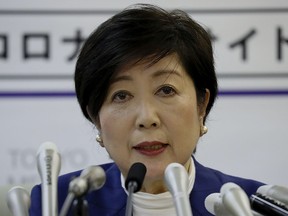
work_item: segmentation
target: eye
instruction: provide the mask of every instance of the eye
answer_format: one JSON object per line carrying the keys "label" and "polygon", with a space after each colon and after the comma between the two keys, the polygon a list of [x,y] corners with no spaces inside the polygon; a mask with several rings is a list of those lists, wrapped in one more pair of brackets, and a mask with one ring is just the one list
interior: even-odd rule
{"label": "eye", "polygon": [[176,93],[175,89],[171,86],[167,85],[166,85],[164,86],[163,86],[158,89],[156,94],[162,96],[166,97],[175,95]]}
{"label": "eye", "polygon": [[132,96],[132,95],[125,91],[120,91],[116,92],[114,95],[113,93],[112,100],[113,102],[122,103],[128,101]]}

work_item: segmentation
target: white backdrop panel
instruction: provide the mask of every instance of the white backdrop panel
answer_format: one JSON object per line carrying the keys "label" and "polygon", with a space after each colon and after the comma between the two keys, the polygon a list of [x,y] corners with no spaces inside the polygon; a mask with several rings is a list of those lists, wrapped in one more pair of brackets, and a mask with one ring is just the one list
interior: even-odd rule
{"label": "white backdrop panel", "polygon": [[[115,13],[136,1],[115,1],[112,6],[109,2],[81,1],[39,1],[0,1],[0,149],[0,185],[10,183],[14,184],[39,182],[36,165],[36,152],[41,143],[49,140],[56,143],[62,155],[62,173],[84,168],[91,164],[105,163],[110,161],[106,151],[99,147],[95,140],[97,132],[93,127],[82,115],[74,94],[73,73],[76,58],[69,59],[77,49],[78,44],[72,41],[76,39],[84,40],[96,26]],[[288,101],[288,1],[268,1],[258,0],[243,2],[220,1],[141,1],[148,3],[154,3],[168,9],[180,8],[186,11],[210,31],[215,49],[215,63],[220,85],[220,95],[208,120],[209,132],[199,142],[196,157],[204,164],[231,174],[260,180],[268,183],[288,185],[287,163],[288,164],[287,127],[288,117],[287,113]]]}

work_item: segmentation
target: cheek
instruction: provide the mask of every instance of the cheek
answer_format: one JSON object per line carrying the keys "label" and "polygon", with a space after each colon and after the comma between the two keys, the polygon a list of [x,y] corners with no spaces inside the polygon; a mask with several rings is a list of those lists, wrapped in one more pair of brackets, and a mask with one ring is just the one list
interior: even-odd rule
{"label": "cheek", "polygon": [[116,120],[116,119],[111,116],[107,115],[106,117],[105,115],[101,118],[100,119],[101,129],[101,133],[104,143],[109,143],[111,139],[112,140],[117,138],[118,134],[117,132],[120,130],[118,130],[119,126],[118,127],[119,121]]}
{"label": "cheek", "polygon": [[101,131],[105,131],[110,129],[113,128],[113,123],[117,123],[117,120],[119,120],[119,112],[117,112],[112,109],[108,106],[103,106],[100,111],[99,114],[99,119],[100,123]]}
{"label": "cheek", "polygon": [[181,119],[182,125],[183,126],[179,126],[180,131],[178,131],[178,132],[180,136],[178,137],[179,141],[183,145],[182,154],[185,155],[185,154],[188,156],[192,155],[197,145],[199,139],[200,131],[200,126],[199,121],[198,114],[196,109],[191,108],[190,110],[183,110],[183,115]]}
{"label": "cheek", "polygon": [[126,117],[123,113],[115,111],[111,111],[108,109],[104,111],[99,113],[99,117],[101,130],[101,134],[104,142],[104,145],[114,145],[116,142],[120,144],[121,143],[121,139],[123,139],[127,133],[127,128],[128,122]]}
{"label": "cheek", "polygon": [[176,113],[170,123],[171,125],[175,125],[173,129],[176,133],[176,135],[179,134],[178,138],[182,140],[190,140],[190,144],[191,143],[193,139],[193,144],[196,145],[196,143],[199,137],[200,131],[200,125],[197,107],[196,108],[194,102],[192,105],[192,103],[188,105],[187,104],[182,106],[176,112],[176,110],[172,113]]}
{"label": "cheek", "polygon": [[187,127],[188,127],[191,129],[197,127],[199,127],[199,118],[197,106],[193,101],[191,102],[187,103],[178,103],[178,107],[174,107],[174,109],[170,112],[175,114],[174,117],[174,124],[177,123],[181,128]]}

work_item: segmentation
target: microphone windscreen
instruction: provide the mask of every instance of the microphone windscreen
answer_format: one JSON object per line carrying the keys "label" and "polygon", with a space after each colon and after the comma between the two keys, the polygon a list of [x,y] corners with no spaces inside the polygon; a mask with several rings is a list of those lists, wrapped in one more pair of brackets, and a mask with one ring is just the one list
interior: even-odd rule
{"label": "microphone windscreen", "polygon": [[102,167],[95,165],[93,166],[91,166],[83,170],[80,176],[81,177],[83,177],[87,179],[89,185],[89,189],[90,191],[95,190],[97,190],[101,188],[104,184],[106,180],[106,174]]}
{"label": "microphone windscreen", "polygon": [[144,178],[147,170],[145,165],[143,163],[137,162],[138,163],[134,163],[129,170],[127,177],[125,181],[125,186],[126,190],[128,190],[128,186],[130,182],[135,182],[137,183],[137,187],[134,192],[138,192],[141,189]]}
{"label": "microphone windscreen", "polygon": [[220,195],[220,193],[213,193],[209,195],[208,195],[205,200],[205,207],[211,214],[215,215],[215,206],[217,203],[221,203],[222,201]]}
{"label": "microphone windscreen", "polygon": [[232,182],[228,182],[228,183],[223,184],[220,190],[220,192],[222,196],[230,191],[230,190],[237,189],[241,190],[240,186]]}
{"label": "microphone windscreen", "polygon": [[14,186],[8,191],[6,197],[7,205],[9,209],[13,215],[22,216],[29,216],[28,211],[30,207],[31,203],[30,196],[27,190],[24,188],[20,186]]}
{"label": "microphone windscreen", "polygon": [[164,172],[164,180],[166,185],[168,189],[172,195],[176,209],[177,215],[180,216],[191,216],[192,212],[190,203],[189,199],[188,182],[188,178],[189,180],[188,174],[184,166],[178,163],[173,162],[175,163],[170,163],[166,168]]}
{"label": "microphone windscreen", "polygon": [[51,150],[57,152],[58,152],[58,148],[57,147],[53,142],[48,141],[43,143],[42,143],[38,149],[37,154],[38,155],[44,151],[47,150]]}
{"label": "microphone windscreen", "polygon": [[175,194],[182,193],[184,192],[187,193],[188,183],[188,174],[184,166],[178,163],[173,162],[175,163],[170,163],[166,168],[164,174],[164,179],[167,187],[170,192],[175,195]]}
{"label": "microphone windscreen", "polygon": [[222,196],[222,202],[224,206],[230,213],[230,215],[239,216],[253,216],[252,211],[250,205],[249,199],[247,195],[241,187],[234,183],[230,182],[225,184],[221,187],[220,192]]}

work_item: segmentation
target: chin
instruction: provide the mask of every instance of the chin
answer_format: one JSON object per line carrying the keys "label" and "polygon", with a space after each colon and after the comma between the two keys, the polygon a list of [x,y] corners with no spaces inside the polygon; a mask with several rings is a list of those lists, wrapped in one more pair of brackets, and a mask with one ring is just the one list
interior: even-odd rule
{"label": "chin", "polygon": [[152,181],[157,181],[162,180],[160,181],[164,180],[164,174],[166,166],[164,167],[155,167],[155,166],[153,167],[149,166],[148,168],[147,166],[147,172],[145,176],[145,179]]}

